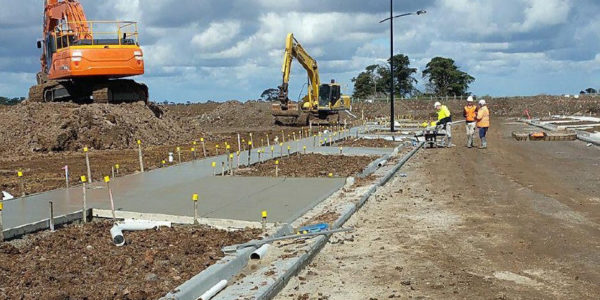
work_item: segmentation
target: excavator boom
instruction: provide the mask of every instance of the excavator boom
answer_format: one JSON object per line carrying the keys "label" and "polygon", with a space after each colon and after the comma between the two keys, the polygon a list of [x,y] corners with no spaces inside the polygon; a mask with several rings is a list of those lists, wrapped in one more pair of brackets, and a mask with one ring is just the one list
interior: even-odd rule
{"label": "excavator boom", "polygon": [[[308,123],[311,116],[322,120],[327,119],[331,115],[338,115],[339,120],[339,111],[349,108],[349,97],[340,95],[340,86],[333,81],[329,84],[321,84],[319,76],[319,72],[317,61],[313,59],[295,38],[291,32],[286,37],[282,69],[282,83],[279,87],[279,91],[278,98],[281,103],[272,105],[272,114],[275,118],[276,123],[284,124],[283,118],[292,119],[293,123],[300,124]],[[307,95],[303,98],[302,103],[294,103],[288,98],[289,90],[288,91],[291,72],[292,63],[295,58],[307,73],[308,81],[308,90]]]}

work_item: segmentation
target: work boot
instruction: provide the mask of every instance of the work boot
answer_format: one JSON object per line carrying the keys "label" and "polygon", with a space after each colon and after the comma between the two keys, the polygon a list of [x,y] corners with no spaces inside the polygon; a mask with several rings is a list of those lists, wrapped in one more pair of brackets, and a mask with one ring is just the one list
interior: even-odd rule
{"label": "work boot", "polygon": [[486,137],[482,137],[481,140],[481,144],[480,149],[486,149],[487,147],[487,142]]}
{"label": "work boot", "polygon": [[451,142],[452,138],[450,137],[448,137],[448,142],[446,147],[448,148],[456,146]]}

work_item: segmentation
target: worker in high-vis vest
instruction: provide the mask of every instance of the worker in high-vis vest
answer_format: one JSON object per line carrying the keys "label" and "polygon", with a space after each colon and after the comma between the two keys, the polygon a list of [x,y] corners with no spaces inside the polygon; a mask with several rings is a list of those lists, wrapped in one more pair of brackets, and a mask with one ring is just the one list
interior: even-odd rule
{"label": "worker in high-vis vest", "polygon": [[479,108],[477,114],[476,121],[476,125],[479,131],[479,136],[481,140],[481,144],[480,149],[484,149],[487,148],[487,141],[486,136],[490,123],[490,114],[485,100],[479,100]]}
{"label": "worker in high-vis vest", "polygon": [[446,143],[447,147],[454,147],[455,145],[451,143],[452,137],[452,123],[451,114],[447,106],[443,105],[439,102],[435,102],[434,106],[437,111],[438,117],[438,121],[436,122],[436,126],[441,128],[445,130],[446,134],[447,141]]}
{"label": "worker in high-vis vest", "polygon": [[463,115],[465,119],[465,123],[467,139],[467,148],[473,148],[475,129],[476,125],[477,107],[474,102],[474,98],[470,95],[467,99],[467,104],[464,108]]}

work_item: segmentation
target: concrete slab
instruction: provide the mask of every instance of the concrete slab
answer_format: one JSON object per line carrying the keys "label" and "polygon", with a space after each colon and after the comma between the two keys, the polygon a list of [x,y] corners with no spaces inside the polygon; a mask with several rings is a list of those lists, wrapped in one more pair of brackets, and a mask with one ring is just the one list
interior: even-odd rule
{"label": "concrete slab", "polygon": [[[255,221],[261,210],[269,210],[270,221],[286,222],[299,215],[308,207],[317,203],[344,184],[344,179],[278,178],[262,178],[234,177],[216,178],[212,176],[214,170],[211,166],[212,162],[216,163],[217,174],[221,172],[221,162],[227,162],[227,155],[216,156],[113,179],[111,183],[116,208],[128,211],[193,216],[191,197],[192,193],[198,193],[202,199],[200,207],[200,216],[208,218],[233,219]],[[82,189],[81,186],[68,189],[59,189],[15,199],[4,201],[3,222],[4,230],[39,221],[49,218],[49,201],[54,201],[54,215],[66,215],[82,209]],[[95,182],[88,190],[88,208],[110,208],[108,200],[108,192],[104,183]],[[285,153],[289,144],[292,154],[306,145],[308,151],[313,151],[313,137],[285,143],[283,147]],[[240,153],[239,161],[242,166],[248,164],[248,151]],[[258,152],[254,149],[250,154],[250,164],[258,161]],[[262,160],[271,159],[270,149],[262,148],[266,151],[262,156]],[[278,144],[274,148],[274,157],[280,156],[282,148]],[[348,134],[354,135],[360,128],[352,128]],[[237,164],[237,157],[234,157],[234,168]]]}
{"label": "concrete slab", "polygon": [[[394,148],[386,148],[364,147],[343,147],[342,150],[343,155],[379,155],[377,156],[389,154],[393,152]],[[327,146],[322,146],[324,147],[319,147],[312,150],[309,152],[312,153],[334,155],[339,154],[339,146],[335,146],[331,147]]]}
{"label": "concrete slab", "polygon": [[[259,222],[262,210],[268,210],[269,222],[288,222],[294,219],[344,185],[346,178],[274,178],[252,177],[216,177],[210,176],[199,179],[183,180],[168,183],[152,180],[150,184],[130,185],[125,181],[112,185],[114,201],[116,210],[194,217],[191,195],[195,193],[199,194],[199,216],[206,218],[231,219]],[[82,191],[80,187],[67,190],[58,190],[6,202],[3,214],[3,223],[6,229],[49,217],[48,200],[53,198],[55,214],[60,215],[82,208]],[[88,190],[87,199],[89,208],[110,209],[108,190],[104,187]]]}

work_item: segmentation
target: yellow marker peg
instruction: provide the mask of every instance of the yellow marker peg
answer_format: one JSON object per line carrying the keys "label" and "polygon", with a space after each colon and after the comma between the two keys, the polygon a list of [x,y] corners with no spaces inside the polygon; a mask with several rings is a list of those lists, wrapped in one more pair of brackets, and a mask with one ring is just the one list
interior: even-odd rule
{"label": "yellow marker peg", "polygon": [[192,147],[190,150],[193,152],[195,151],[195,148]]}
{"label": "yellow marker peg", "polygon": [[214,169],[216,166],[216,162],[212,162],[211,165]]}
{"label": "yellow marker peg", "polygon": [[141,140],[138,139],[137,142],[138,146],[139,145],[141,144]]}
{"label": "yellow marker peg", "polygon": [[231,159],[233,159],[234,155],[233,157],[233,154],[230,154],[229,157]]}
{"label": "yellow marker peg", "polygon": [[118,169],[120,168],[120,165],[119,164],[115,164],[115,168]]}
{"label": "yellow marker peg", "polygon": [[275,165],[278,165],[279,164],[279,160],[276,160],[275,163]]}
{"label": "yellow marker peg", "polygon": [[333,177],[333,173],[329,173],[328,176],[329,177]]}
{"label": "yellow marker peg", "polygon": [[108,176],[104,176],[104,180],[106,183],[110,182],[110,177]]}
{"label": "yellow marker peg", "polygon": [[83,174],[80,178],[81,182],[83,183],[87,182],[87,177],[84,175]]}
{"label": "yellow marker peg", "polygon": [[261,216],[262,214],[262,218],[267,218],[267,211],[262,211]]}
{"label": "yellow marker peg", "polygon": [[248,141],[248,145],[252,145],[252,141]]}
{"label": "yellow marker peg", "polygon": [[22,171],[18,171],[17,174],[18,177],[22,177],[23,176],[23,172]]}
{"label": "yellow marker peg", "polygon": [[204,138],[200,138],[200,141],[203,142],[204,142]]}
{"label": "yellow marker peg", "polygon": [[198,194],[193,194],[192,197],[193,202],[194,201],[198,201]]}
{"label": "yellow marker peg", "polygon": [[88,152],[88,147],[84,147],[83,150],[83,152]]}

